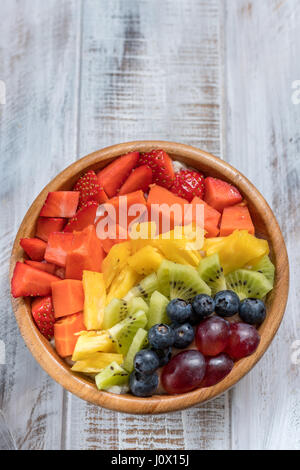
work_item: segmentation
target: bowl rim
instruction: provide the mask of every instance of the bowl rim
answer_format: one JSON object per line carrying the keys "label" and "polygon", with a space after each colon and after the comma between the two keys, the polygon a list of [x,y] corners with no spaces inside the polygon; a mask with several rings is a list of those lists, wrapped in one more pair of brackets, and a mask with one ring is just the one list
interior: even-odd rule
{"label": "bowl rim", "polygon": [[[23,260],[23,252],[19,245],[20,238],[32,235],[33,227],[32,220],[36,220],[46,196],[49,191],[58,190],[74,176],[82,173],[89,168],[105,164],[117,157],[129,152],[136,151],[144,152],[156,148],[163,148],[166,152],[176,156],[178,160],[187,160],[199,166],[210,168],[214,171],[221,174],[224,179],[236,185],[247,199],[256,209],[267,223],[268,236],[274,252],[276,271],[276,277],[267,319],[264,323],[260,328],[262,339],[258,348],[254,354],[237,362],[229,375],[215,386],[206,388],[200,388],[188,393],[176,395],[161,395],[145,398],[139,398],[128,394],[120,395],[98,391],[93,383],[79,374],[72,373],[64,360],[60,358],[50,344],[39,332],[32,319],[29,299],[21,297],[16,299],[11,296],[13,310],[23,339],[34,357],[41,366],[52,378],[66,389],[84,400],[111,410],[127,413],[138,414],[155,414],[181,410],[210,400],[220,395],[232,387],[251,370],[268,348],[276,333],[282,320],[287,302],[289,285],[289,275],[288,256],[284,240],[276,218],[268,204],[252,183],[241,173],[229,164],[209,153],[189,145],[166,141],[148,140],[127,142],[106,147],[90,154],[71,164],[48,183],[35,199],[25,215],[17,233],[12,250],[10,261],[10,281],[16,262]],[[272,315],[272,321],[268,320]]]}

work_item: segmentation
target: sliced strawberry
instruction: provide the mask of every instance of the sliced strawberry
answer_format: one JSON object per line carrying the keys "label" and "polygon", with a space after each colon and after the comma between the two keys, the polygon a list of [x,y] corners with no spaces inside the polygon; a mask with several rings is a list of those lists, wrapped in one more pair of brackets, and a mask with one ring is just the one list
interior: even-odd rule
{"label": "sliced strawberry", "polygon": [[23,296],[45,296],[51,294],[51,283],[59,280],[59,278],[53,275],[34,268],[24,263],[18,262],[16,264],[11,282],[11,290],[13,297],[17,298]]}
{"label": "sliced strawberry", "polygon": [[63,218],[45,217],[39,217],[37,223],[36,233],[36,237],[37,237],[45,241],[47,241],[50,234],[50,233],[55,232],[61,232],[67,221]]}
{"label": "sliced strawberry", "polygon": [[64,232],[73,232],[74,230],[78,231],[82,230],[88,226],[94,224],[95,219],[98,206],[98,203],[94,201],[89,201],[83,205],[77,212],[74,217],[70,219],[64,229]]}
{"label": "sliced strawberry", "polygon": [[138,190],[145,192],[149,189],[149,186],[152,182],[152,170],[147,165],[143,165],[133,170],[119,191],[119,195],[123,195],[134,192]]}
{"label": "sliced strawberry", "polygon": [[47,246],[46,242],[37,238],[22,238],[20,241],[20,245],[31,259],[35,261],[42,261],[44,258],[45,251]]}
{"label": "sliced strawberry", "polygon": [[222,180],[216,178],[210,177],[205,178],[205,193],[204,200],[211,206],[220,212],[222,212],[225,207],[231,206],[237,204],[242,201],[242,197],[240,193],[237,188],[230,184]]}
{"label": "sliced strawberry", "polygon": [[79,198],[80,193],[75,191],[58,191],[54,192],[49,193],[40,213],[40,216],[47,217],[55,217],[70,218],[74,216],[76,212],[78,206]]}
{"label": "sliced strawberry", "polygon": [[49,341],[54,335],[54,324],[55,320],[52,299],[51,295],[46,297],[36,298],[32,303],[32,315],[37,326],[42,335],[46,337]]}
{"label": "sliced strawberry", "polygon": [[79,191],[80,195],[79,200],[79,208],[87,202],[90,201],[95,201],[100,204],[106,202],[108,198],[104,190],[100,185],[96,174],[94,171],[90,170],[82,176],[78,180],[73,189],[75,191]]}
{"label": "sliced strawberry", "polygon": [[147,165],[152,170],[153,176],[153,182],[159,185],[169,189],[173,184],[175,177],[172,160],[169,156],[164,150],[159,149],[155,149],[150,152],[141,154],[138,164],[139,166],[143,165]]}
{"label": "sliced strawberry", "polygon": [[173,193],[191,202],[196,196],[202,199],[204,195],[204,175],[196,171],[192,170],[181,170],[175,174],[175,180],[171,190]]}
{"label": "sliced strawberry", "polygon": [[32,267],[51,274],[55,274],[56,267],[54,264],[46,262],[40,262],[28,260],[25,260],[25,264],[26,264]]}
{"label": "sliced strawberry", "polygon": [[45,260],[50,263],[53,263],[61,267],[65,267],[67,255],[70,250],[71,250],[73,238],[73,233],[58,232],[54,232],[49,235],[48,243],[45,254]]}
{"label": "sliced strawberry", "polygon": [[139,152],[132,152],[116,159],[110,164],[99,172],[97,175],[99,184],[104,190],[110,199],[117,194],[117,192],[128,177],[132,170],[136,167],[139,157]]}

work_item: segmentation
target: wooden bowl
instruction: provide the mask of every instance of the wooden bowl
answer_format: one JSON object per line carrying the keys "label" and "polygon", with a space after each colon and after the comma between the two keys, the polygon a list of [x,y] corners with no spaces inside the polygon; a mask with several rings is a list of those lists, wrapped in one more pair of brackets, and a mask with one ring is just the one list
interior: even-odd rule
{"label": "wooden bowl", "polygon": [[69,190],[81,174],[90,169],[98,170],[119,156],[132,151],[148,151],[154,148],[162,148],[174,159],[179,160],[212,176],[219,177],[237,186],[248,202],[255,226],[257,235],[268,240],[270,245],[270,255],[276,267],[276,276],[274,288],[267,300],[267,318],[260,328],[261,342],[256,352],[249,357],[238,361],[229,375],[217,385],[208,388],[198,389],[188,393],[176,395],[162,395],[149,398],[138,398],[131,395],[117,395],[98,391],[92,382],[71,371],[69,367],[56,353],[49,343],[39,332],[32,319],[29,298],[12,299],[13,309],[22,335],[28,347],[38,362],[49,375],[69,391],[83,399],[106,408],[122,412],[140,414],[152,414],[180,410],[196,404],[205,402],[225,392],[251,370],[269,346],[281,322],[284,313],[288,295],[289,276],[288,259],[285,244],[279,226],[273,213],[266,201],[258,191],[242,174],[225,162],[201,150],[182,144],[160,141],[137,141],[112,146],[91,154],[74,163],[57,176],[46,186],[33,203],[25,216],[15,239],[10,262],[10,278],[17,261],[23,261],[23,251],[18,244],[21,238],[34,236],[37,218],[49,191]]}

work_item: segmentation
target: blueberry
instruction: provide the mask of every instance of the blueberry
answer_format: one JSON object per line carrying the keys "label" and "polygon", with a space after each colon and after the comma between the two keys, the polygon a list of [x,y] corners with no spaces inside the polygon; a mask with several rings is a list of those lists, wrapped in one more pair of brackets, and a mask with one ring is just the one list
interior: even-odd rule
{"label": "blueberry", "polygon": [[187,347],[191,344],[194,339],[194,330],[192,326],[188,323],[184,323],[186,324],[179,325],[174,331],[175,331],[175,336],[174,347],[179,349],[183,349]]}
{"label": "blueberry", "polygon": [[198,322],[199,322],[209,316],[214,312],[215,308],[215,303],[213,299],[209,295],[205,294],[199,294],[194,297],[194,298],[192,302],[192,307],[194,311],[196,316],[195,318],[198,318]]}
{"label": "blueberry", "polygon": [[130,376],[130,388],[133,395],[141,397],[147,397],[153,395],[158,385],[159,379],[156,373],[149,375],[143,375],[136,371],[133,371]]}
{"label": "blueberry", "polygon": [[240,302],[239,298],[235,292],[230,290],[225,290],[217,293],[214,298],[215,304],[215,313],[223,317],[229,317],[234,315],[238,313]]}
{"label": "blueberry", "polygon": [[264,303],[261,299],[246,298],[240,303],[239,310],[239,314],[242,320],[247,323],[252,324],[261,324],[265,320],[266,314],[266,308]]}
{"label": "blueberry", "polygon": [[[172,347],[167,347],[169,348],[161,349],[156,349],[155,351],[159,359],[159,367],[161,367],[167,364],[170,360],[172,356]],[[177,324],[176,326],[178,326]]]}
{"label": "blueberry", "polygon": [[156,349],[164,349],[173,345],[174,341],[174,337],[175,335],[174,331],[170,326],[163,324],[158,324],[156,325],[155,325],[149,330],[148,335],[148,339],[151,346]]}
{"label": "blueberry", "polygon": [[167,306],[166,310],[167,314],[171,321],[177,323],[182,324],[188,321],[189,321],[190,318],[192,314],[192,308],[191,304],[190,304],[184,300],[180,299],[174,299],[170,301],[170,302]]}
{"label": "blueberry", "polygon": [[139,351],[135,356],[134,363],[134,367],[136,371],[144,375],[149,375],[153,373],[159,366],[159,362],[160,362],[157,354],[153,350],[147,349],[146,349]]}

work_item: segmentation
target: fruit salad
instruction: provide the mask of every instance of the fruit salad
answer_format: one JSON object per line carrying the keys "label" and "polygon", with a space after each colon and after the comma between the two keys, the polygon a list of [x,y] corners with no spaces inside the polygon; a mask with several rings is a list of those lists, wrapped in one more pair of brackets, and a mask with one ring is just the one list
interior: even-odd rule
{"label": "fruit salad", "polygon": [[50,341],[59,356],[65,359],[74,373],[83,374],[96,384],[98,390],[116,393],[129,393],[141,397],[189,392],[197,388],[213,387],[230,373],[236,362],[254,353],[260,342],[259,327],[267,315],[265,300],[274,283],[275,269],[270,259],[268,241],[257,237],[247,201],[237,188],[227,182],[172,160],[163,149],[155,149],[147,153],[132,152],[118,158],[97,172],[90,170],[79,176],[73,188],[49,193],[37,219],[34,237],[21,239],[20,244],[24,251],[24,261],[16,263],[11,283],[13,297],[31,297],[32,318],[41,334]]}

